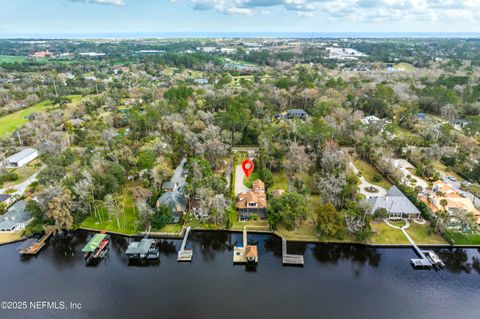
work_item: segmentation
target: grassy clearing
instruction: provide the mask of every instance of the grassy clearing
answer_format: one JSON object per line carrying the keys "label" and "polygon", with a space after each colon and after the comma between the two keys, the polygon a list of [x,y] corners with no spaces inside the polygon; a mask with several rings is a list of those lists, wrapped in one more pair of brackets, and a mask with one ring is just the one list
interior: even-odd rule
{"label": "grassy clearing", "polygon": [[[50,100],[45,100],[19,111],[0,117],[0,137],[5,137],[11,134],[16,130],[28,122],[28,116],[36,112],[46,111],[52,108],[52,104]],[[81,96],[69,96],[74,104],[81,100]]]}
{"label": "grassy clearing", "polygon": [[401,62],[396,64],[393,66],[397,69],[400,69],[406,72],[411,72],[415,70],[415,67],[412,65],[408,63],[404,62]]}
{"label": "grassy clearing", "polygon": [[[385,189],[389,189],[392,185],[375,167],[365,161],[358,159],[354,159],[353,162],[355,166],[360,172],[365,179],[370,183],[381,187]],[[379,180],[377,181],[374,180]]]}
{"label": "grassy clearing", "polygon": [[140,217],[135,207],[132,197],[129,195],[124,193],[120,199],[123,203],[124,210],[119,219],[120,226],[118,225],[117,220],[114,216],[109,215],[107,211],[103,206],[98,209],[98,215],[89,216],[83,221],[80,227],[102,230],[121,233],[129,235],[137,234],[140,230]]}

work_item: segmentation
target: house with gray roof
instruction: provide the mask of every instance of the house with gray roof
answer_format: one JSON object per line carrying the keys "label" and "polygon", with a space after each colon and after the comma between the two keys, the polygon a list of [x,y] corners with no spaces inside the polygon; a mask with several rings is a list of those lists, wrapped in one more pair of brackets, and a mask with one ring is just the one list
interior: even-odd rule
{"label": "house with gray roof", "polygon": [[31,212],[26,211],[26,203],[24,200],[20,200],[10,207],[5,214],[0,216],[0,232],[8,232],[20,230],[24,229],[32,220]]}
{"label": "house with gray roof", "polygon": [[184,171],[184,166],[186,162],[186,158],[183,158],[182,160],[175,170],[174,174],[170,181],[163,183],[162,190],[164,191],[158,199],[156,204],[158,208],[162,205],[170,207],[173,217],[173,222],[177,223],[180,221],[183,214],[187,208],[187,200],[184,194],[184,188],[186,183]]}
{"label": "house with gray roof", "polygon": [[39,155],[37,150],[32,148],[26,148],[17,153],[12,155],[5,159],[5,164],[4,164],[6,167],[17,168],[21,167],[27,164],[33,160],[39,156],[37,155]]}
{"label": "house with gray roof", "polygon": [[388,191],[385,196],[377,197],[373,197],[369,198],[367,202],[370,208],[370,213],[373,214],[379,209],[384,209],[387,211],[389,219],[415,218],[419,218],[421,214],[419,210],[405,195],[397,186],[392,186]]}

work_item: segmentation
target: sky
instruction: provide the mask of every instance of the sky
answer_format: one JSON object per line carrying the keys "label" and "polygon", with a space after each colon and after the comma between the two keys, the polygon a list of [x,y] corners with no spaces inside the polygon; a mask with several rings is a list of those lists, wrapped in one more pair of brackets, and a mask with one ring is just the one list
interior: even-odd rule
{"label": "sky", "polygon": [[92,35],[104,33],[118,34],[137,33],[190,33],[203,32],[222,33],[235,32],[316,33],[343,32],[347,33],[358,32],[374,33],[393,32],[405,33],[418,32],[457,32],[462,33],[480,32],[480,0],[236,0],[0,0],[0,37],[28,35],[29,36],[52,34],[59,35],[79,34]]}

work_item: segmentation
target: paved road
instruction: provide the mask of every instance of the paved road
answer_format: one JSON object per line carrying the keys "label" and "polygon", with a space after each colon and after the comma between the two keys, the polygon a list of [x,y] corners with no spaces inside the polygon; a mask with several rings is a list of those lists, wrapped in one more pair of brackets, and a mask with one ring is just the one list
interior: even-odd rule
{"label": "paved road", "polygon": [[235,173],[235,196],[239,194],[239,193],[248,192],[250,189],[243,184],[243,179],[245,175],[241,165],[237,165],[235,169],[236,170]]}
{"label": "paved road", "polygon": [[440,173],[442,180],[453,188],[460,194],[465,197],[471,199],[474,204],[475,207],[480,209],[480,198],[476,196],[470,192],[462,190],[461,187],[460,181],[456,181],[456,182],[449,179],[448,179],[447,175],[441,172]]}
{"label": "paved road", "polygon": [[[383,196],[387,194],[387,191],[383,188],[377,185],[372,184],[367,181],[363,176],[359,176],[361,183],[359,186],[360,193],[366,196],[367,200],[368,199],[372,197],[379,197]],[[351,161],[350,163],[349,163],[352,169],[357,175],[358,176],[359,171],[354,165]],[[377,189],[379,191],[374,193],[366,191],[366,188],[370,188],[368,187],[373,187]]]}
{"label": "paved road", "polygon": [[40,172],[44,170],[46,167],[46,165],[44,165],[41,167],[33,174],[23,182],[7,188],[0,189],[0,194],[4,194],[7,189],[13,189],[17,190],[15,192],[10,194],[11,195],[18,195],[22,196],[29,185],[35,181]]}

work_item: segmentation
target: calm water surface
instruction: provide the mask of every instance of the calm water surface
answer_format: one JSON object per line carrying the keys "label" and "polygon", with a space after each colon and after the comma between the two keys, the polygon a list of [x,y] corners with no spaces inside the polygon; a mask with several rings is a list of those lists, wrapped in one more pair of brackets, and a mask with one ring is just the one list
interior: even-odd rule
{"label": "calm water surface", "polygon": [[293,319],[316,318],[415,318],[449,318],[480,319],[480,296],[479,251],[475,249],[437,250],[448,266],[442,271],[413,270],[408,261],[415,256],[412,249],[376,249],[357,246],[337,245],[289,244],[289,252],[305,254],[305,268],[283,267],[281,261],[281,240],[271,235],[249,234],[249,242],[257,243],[259,251],[259,265],[254,269],[232,265],[232,246],[241,240],[241,234],[194,232],[188,242],[194,251],[193,263],[177,263],[176,252],[181,242],[177,240],[162,240],[160,262],[149,266],[131,265],[123,254],[130,239],[118,236],[112,236],[109,256],[95,267],[86,267],[80,251],[92,234],[85,232],[78,232],[67,237],[51,239],[48,246],[36,257],[21,260],[16,251],[17,243],[0,247],[0,301],[58,301],[82,303],[82,310],[0,310],[0,319],[59,318],[110,318],[114,319],[149,318],[204,318],[213,319],[258,318]]}

